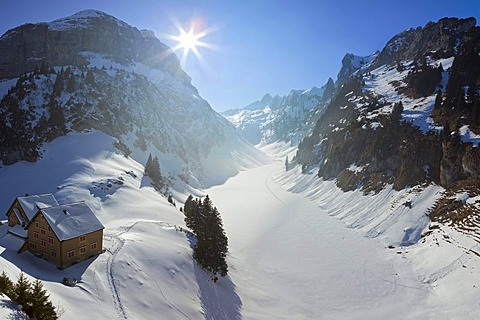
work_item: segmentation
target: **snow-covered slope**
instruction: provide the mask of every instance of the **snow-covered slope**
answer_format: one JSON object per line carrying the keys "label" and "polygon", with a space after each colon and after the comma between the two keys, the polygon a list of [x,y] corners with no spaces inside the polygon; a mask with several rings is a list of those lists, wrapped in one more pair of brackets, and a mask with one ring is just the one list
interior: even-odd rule
{"label": "snow-covered slope", "polygon": [[[0,267],[14,280],[22,269],[30,278],[37,277],[43,281],[54,305],[59,305],[66,311],[61,319],[157,319],[159,314],[163,318],[226,318],[233,319],[238,310],[222,309],[216,302],[221,298],[237,304],[239,300],[229,277],[223,278],[217,286],[213,284],[210,277],[192,260],[191,236],[183,230],[183,214],[150,186],[149,179],[143,176],[144,167],[133,159],[125,157],[112,147],[113,138],[97,130],[86,133],[71,133],[45,145],[44,157],[35,163],[20,162],[0,168],[0,181],[9,181],[9,188],[2,189],[0,211],[5,213],[17,195],[27,193],[52,192],[60,203],[84,200],[92,209],[100,221],[105,225],[104,236],[105,253],[60,271],[53,265],[26,252],[19,255],[16,251],[21,243],[16,237],[6,233],[9,225],[0,226]],[[62,284],[63,276],[78,279],[79,283],[74,287],[67,287]],[[177,200],[185,200],[183,193]]]}
{"label": "snow-covered slope", "polygon": [[259,101],[254,102],[241,109],[229,110],[222,113],[236,127],[238,132],[247,140],[252,144],[267,143],[272,143],[276,141],[282,141],[297,145],[300,140],[311,131],[316,122],[323,112],[324,108],[333,94],[334,87],[333,80],[329,79],[327,83],[320,88],[315,87],[305,90],[292,90],[287,96],[281,97],[279,96],[271,97],[268,93]]}

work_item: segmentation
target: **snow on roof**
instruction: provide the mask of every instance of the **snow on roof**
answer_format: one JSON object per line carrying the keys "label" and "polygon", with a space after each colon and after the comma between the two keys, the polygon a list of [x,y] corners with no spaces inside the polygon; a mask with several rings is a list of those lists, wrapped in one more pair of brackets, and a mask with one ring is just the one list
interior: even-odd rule
{"label": "snow on roof", "polygon": [[52,194],[48,193],[50,194],[35,195],[22,197],[18,197],[17,199],[28,219],[30,221],[36,213],[37,213],[38,209],[46,208],[47,207],[58,206],[58,203]]}
{"label": "snow on roof", "polygon": [[104,228],[103,224],[99,221],[95,215],[85,202],[77,202],[79,203],[74,203],[41,209],[41,212],[60,241],[71,239],[79,236],[100,230]]}
{"label": "snow on roof", "polygon": [[9,232],[12,234],[26,239],[28,235],[28,230],[24,229],[25,228],[20,225],[16,225],[14,226],[9,228],[8,232]]}

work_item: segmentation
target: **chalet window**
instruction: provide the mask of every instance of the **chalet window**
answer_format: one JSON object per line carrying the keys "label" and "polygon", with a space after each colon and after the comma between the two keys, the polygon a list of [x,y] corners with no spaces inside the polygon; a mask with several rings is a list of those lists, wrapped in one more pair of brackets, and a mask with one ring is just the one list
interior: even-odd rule
{"label": "chalet window", "polygon": [[46,246],[46,241],[45,240],[41,240],[41,244],[42,246]]}
{"label": "chalet window", "polygon": [[79,237],[79,241],[82,242],[86,241],[86,237],[87,236],[83,235]]}
{"label": "chalet window", "polygon": [[57,257],[57,252],[53,250],[51,252],[51,256],[55,258]]}
{"label": "chalet window", "polygon": [[95,243],[91,243],[91,244],[90,247],[91,245],[91,250],[93,250],[97,249],[97,242],[93,242]]}
{"label": "chalet window", "polygon": [[86,253],[86,246],[81,247],[79,249],[79,253],[82,254]]}
{"label": "chalet window", "polygon": [[54,244],[54,239],[51,237],[48,238],[48,243],[50,244]]}
{"label": "chalet window", "polygon": [[48,226],[48,232],[51,232],[52,230],[50,226]]}
{"label": "chalet window", "polygon": [[67,254],[68,258],[73,258],[75,255],[75,251],[74,249],[69,251],[68,252]]}
{"label": "chalet window", "polygon": [[33,234],[34,238],[38,239],[39,237],[39,236],[38,232],[34,232]]}
{"label": "chalet window", "polygon": [[46,230],[42,228],[40,230],[41,235],[46,235]]}
{"label": "chalet window", "polygon": [[38,228],[39,228],[39,222],[35,222],[35,227]]}
{"label": "chalet window", "polygon": [[29,242],[29,247],[32,249],[36,249],[36,244],[31,242]]}
{"label": "chalet window", "polygon": [[45,219],[43,215],[41,217],[42,222],[43,221],[45,221]]}

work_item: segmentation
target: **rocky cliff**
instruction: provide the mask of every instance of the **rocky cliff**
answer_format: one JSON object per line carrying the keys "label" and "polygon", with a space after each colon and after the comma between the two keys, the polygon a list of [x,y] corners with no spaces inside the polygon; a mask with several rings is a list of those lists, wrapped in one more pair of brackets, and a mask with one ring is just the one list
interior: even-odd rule
{"label": "rocky cliff", "polygon": [[92,10],[85,10],[71,16],[53,21],[49,23],[26,24],[7,31],[0,39],[0,79],[7,78],[15,78],[25,73],[33,71],[43,63],[53,66],[86,66],[90,62],[82,53],[87,52],[103,53],[107,58],[122,64],[134,62],[140,62],[152,68],[166,70],[171,74],[188,84],[190,79],[181,68],[178,60],[169,47],[159,41],[151,31],[145,30],[141,31],[112,16],[100,11]]}

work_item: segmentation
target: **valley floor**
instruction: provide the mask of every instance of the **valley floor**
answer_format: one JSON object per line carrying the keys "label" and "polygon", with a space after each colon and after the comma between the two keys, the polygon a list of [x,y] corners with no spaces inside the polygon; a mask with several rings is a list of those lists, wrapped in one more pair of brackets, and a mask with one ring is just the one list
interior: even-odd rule
{"label": "valley floor", "polygon": [[317,205],[303,196],[285,191],[274,179],[283,170],[283,162],[279,161],[266,166],[245,171],[227,181],[224,185],[211,188],[208,192],[222,214],[230,245],[230,274],[242,300],[242,315],[249,319],[348,319],[428,319],[437,312],[429,299],[432,290],[412,268],[410,259],[387,248],[377,239],[366,238],[356,230],[347,228],[340,220],[329,215]]}

